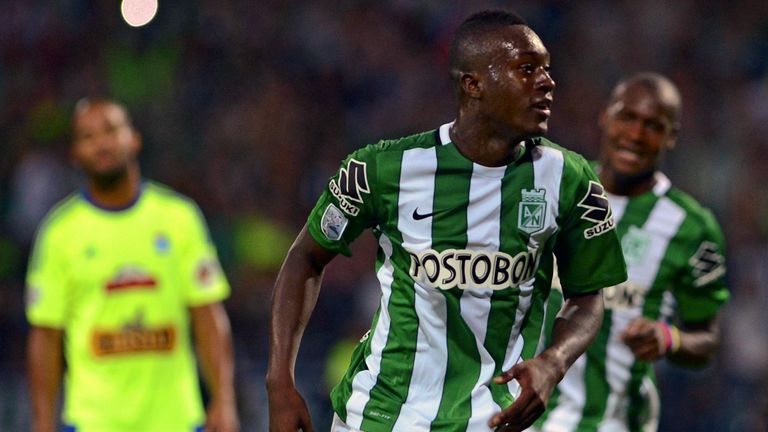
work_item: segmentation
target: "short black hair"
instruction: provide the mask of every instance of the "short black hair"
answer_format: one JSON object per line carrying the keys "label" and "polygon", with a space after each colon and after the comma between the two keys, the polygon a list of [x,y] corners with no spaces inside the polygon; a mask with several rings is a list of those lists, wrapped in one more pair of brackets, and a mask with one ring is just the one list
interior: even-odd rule
{"label": "short black hair", "polygon": [[611,94],[609,105],[612,105],[624,92],[628,87],[638,85],[655,96],[664,106],[668,113],[671,120],[676,126],[680,121],[682,114],[682,98],[679,89],[672,80],[665,76],[654,72],[640,72],[623,79],[615,86]]}
{"label": "short black hair", "polygon": [[449,64],[451,75],[455,77],[456,73],[466,69],[478,53],[477,48],[478,44],[485,35],[501,28],[517,25],[528,26],[527,22],[518,14],[514,11],[500,10],[485,10],[473,14],[463,21],[456,31],[451,44],[449,54]]}

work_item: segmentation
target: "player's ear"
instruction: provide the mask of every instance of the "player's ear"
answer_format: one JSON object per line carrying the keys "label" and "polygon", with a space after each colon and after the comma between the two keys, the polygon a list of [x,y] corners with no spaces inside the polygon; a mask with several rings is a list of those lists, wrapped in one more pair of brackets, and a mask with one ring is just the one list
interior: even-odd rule
{"label": "player's ear", "polygon": [[607,109],[603,108],[600,112],[598,118],[598,125],[601,130],[604,129],[607,123]]}
{"label": "player's ear", "polygon": [[483,86],[481,81],[478,76],[474,73],[470,72],[461,72],[460,79],[460,85],[464,94],[473,99],[479,99],[482,92]]}
{"label": "player's ear", "polygon": [[665,149],[670,150],[674,148],[677,142],[678,134],[680,127],[679,123],[674,123],[665,144]]}
{"label": "player's ear", "polygon": [[133,141],[132,146],[134,154],[139,154],[143,146],[143,141],[142,136],[137,130],[133,129],[132,131],[133,135]]}

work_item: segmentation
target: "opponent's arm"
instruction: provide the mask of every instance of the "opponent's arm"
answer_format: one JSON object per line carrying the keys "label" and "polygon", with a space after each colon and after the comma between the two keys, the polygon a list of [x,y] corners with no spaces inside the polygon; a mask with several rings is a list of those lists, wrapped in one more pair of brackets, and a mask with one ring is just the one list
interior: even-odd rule
{"label": "opponent's arm", "polygon": [[639,361],[654,361],[665,356],[671,361],[682,366],[697,367],[705,366],[714,355],[719,342],[719,331],[717,318],[699,323],[685,323],[679,328],[661,322],[638,318],[630,323],[622,334],[621,338],[631,349]]}
{"label": "opponent's arm", "polygon": [[320,288],[324,268],[336,254],[318,245],[308,232],[306,225],[299,234],[289,251],[277,278],[272,297],[270,332],[270,352],[268,372],[266,379],[269,404],[270,432],[294,432],[300,429],[306,432],[312,431],[311,419],[306,404],[296,388],[294,377],[295,362],[303,333],[316,303]]}
{"label": "opponent's arm", "polygon": [[61,384],[63,369],[63,355],[62,348],[63,330],[45,327],[32,326],[29,333],[27,348],[27,363],[32,411],[32,432],[53,432],[57,430],[55,417],[57,398]]}
{"label": "opponent's arm", "polygon": [[211,396],[209,405],[207,408],[205,432],[233,432],[239,430],[239,426],[234,387],[234,370],[233,349],[229,319],[223,306],[220,302],[199,306],[191,307],[190,311],[194,332],[195,344],[200,362],[201,370]]}
{"label": "opponent's arm", "polygon": [[516,379],[521,387],[521,392],[513,404],[492,418],[488,425],[498,427],[500,431],[522,431],[531,425],[543,412],[554,388],[572,364],[587,348],[596,336],[601,326],[603,314],[603,300],[601,291],[585,294],[573,295],[567,298],[560,312],[555,320],[552,332],[552,342],[548,348],[535,358],[518,364],[495,379],[495,383],[502,384]]}

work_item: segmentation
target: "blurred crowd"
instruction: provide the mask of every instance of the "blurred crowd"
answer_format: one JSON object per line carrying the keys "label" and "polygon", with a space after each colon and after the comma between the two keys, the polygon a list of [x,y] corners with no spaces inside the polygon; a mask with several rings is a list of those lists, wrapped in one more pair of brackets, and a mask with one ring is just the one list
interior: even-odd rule
{"label": "blurred crowd", "polygon": [[[394,0],[390,1],[272,0],[161,0],[158,15],[148,26],[133,29],[120,20],[119,2],[25,0],[4,2],[0,20],[0,381],[0,430],[24,430],[29,409],[22,395],[25,334],[23,283],[26,261],[37,223],[55,202],[78,188],[78,178],[68,159],[69,117],[75,102],[83,96],[108,95],[126,103],[144,139],[142,165],[145,176],[167,184],[198,201],[206,217],[234,292],[228,303],[237,349],[240,401],[245,430],[265,430],[264,376],[267,350],[267,325],[270,290],[282,258],[328,178],[347,153],[364,144],[434,128],[453,119],[456,104],[447,72],[447,51],[454,28],[470,13],[484,8],[515,7],[541,36],[552,55],[553,76],[557,82],[550,138],[595,159],[598,145],[597,116],[617,79],[645,69],[671,76],[684,96],[682,131],[677,147],[666,157],[665,170],[674,183],[714,210],[725,231],[728,247],[728,282],[733,294],[721,320],[722,342],[717,360],[705,370],[689,372],[664,364],[658,366],[664,395],[662,430],[763,431],[768,423],[768,236],[768,4],[764,0],[592,1],[470,1]],[[352,259],[337,258],[329,269],[319,303],[302,346],[297,374],[322,430],[329,422],[328,385],[349,341],[361,337],[379,296],[372,272],[373,240],[367,235],[359,240]]]}

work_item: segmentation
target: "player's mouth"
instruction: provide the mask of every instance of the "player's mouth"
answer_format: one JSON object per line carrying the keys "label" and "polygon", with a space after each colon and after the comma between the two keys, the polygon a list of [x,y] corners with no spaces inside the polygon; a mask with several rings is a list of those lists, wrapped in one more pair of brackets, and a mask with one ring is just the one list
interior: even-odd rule
{"label": "player's mouth", "polygon": [[614,148],[614,153],[617,158],[626,163],[633,164],[637,164],[643,162],[646,158],[644,153],[636,150],[628,146],[616,145]]}
{"label": "player's mouth", "polygon": [[534,100],[532,104],[531,103],[531,108],[536,112],[548,118],[551,114],[551,108],[553,100],[550,98],[541,98],[543,99]]}

